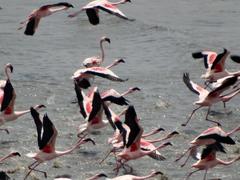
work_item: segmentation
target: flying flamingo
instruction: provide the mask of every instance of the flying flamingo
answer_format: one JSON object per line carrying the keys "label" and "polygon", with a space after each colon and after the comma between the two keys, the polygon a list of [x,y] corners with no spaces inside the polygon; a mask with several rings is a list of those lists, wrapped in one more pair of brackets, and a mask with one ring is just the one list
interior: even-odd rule
{"label": "flying flamingo", "polygon": [[231,86],[235,84],[238,79],[238,77],[236,76],[229,76],[222,79],[217,80],[220,81],[221,81],[221,85],[210,92],[199,85],[191,81],[188,73],[184,73],[183,76],[183,80],[186,85],[191,91],[195,93],[199,96],[199,100],[193,103],[200,106],[199,107],[193,110],[191,114],[186,122],[182,124],[182,126],[186,126],[188,122],[189,122],[193,115],[196,111],[197,110],[205,106],[208,106],[208,111],[205,119],[208,121],[210,121],[218,124],[219,126],[220,124],[218,122],[211,120],[208,119],[208,115],[210,111],[210,106],[211,108],[212,104],[219,102],[224,102],[224,103],[228,101],[238,94],[240,91],[240,89],[235,89],[231,92],[227,94],[223,95],[221,95],[223,92]]}
{"label": "flying flamingo", "polygon": [[[90,80],[91,76],[87,77],[81,78],[83,77],[76,79],[74,80],[77,81],[79,87],[86,89],[90,87],[91,85]],[[120,58],[121,59],[118,59],[114,60],[111,64],[105,67],[107,69],[109,69],[119,64],[120,63],[125,63],[125,62],[124,60]],[[92,67],[94,67],[93,65]]]}
{"label": "flying flamingo", "polygon": [[129,79],[122,79],[114,73],[111,70],[104,67],[90,67],[92,68],[77,69],[79,70],[75,71],[72,77],[72,79],[78,80],[79,79],[85,79],[94,78],[92,77],[97,76],[108,79],[112,81],[116,81],[121,82],[127,81]]}
{"label": "flying flamingo", "polygon": [[107,0],[96,0],[89,3],[85,6],[79,11],[76,12],[69,15],[69,17],[74,17],[78,15],[81,12],[85,10],[88,17],[89,21],[92,25],[98,25],[100,21],[99,16],[99,9],[111,14],[112,14],[126,20],[132,21],[135,19],[130,19],[117,8],[117,5],[126,3],[127,2],[132,2],[129,0],[121,0],[118,2],[114,3],[110,2]]}
{"label": "flying flamingo", "polygon": [[104,36],[100,39],[100,41],[101,57],[97,56],[90,57],[85,59],[83,62],[83,66],[85,66],[87,68],[97,66],[101,66],[101,65],[104,61],[104,59],[105,55],[103,47],[103,42],[107,42],[110,43],[110,39]]}
{"label": "flying flamingo", "polygon": [[[5,67],[5,70],[6,80],[1,80],[0,83],[0,96],[1,110],[0,119],[0,125],[2,125],[6,122],[8,122],[13,121],[26,114],[30,112],[29,110],[17,111],[14,110],[16,95],[15,91],[12,85],[10,80],[10,76],[9,72],[13,72],[13,67],[12,65],[8,63]],[[41,105],[37,105],[33,108],[38,109],[45,107],[46,106]],[[3,130],[9,133],[8,129],[4,129],[2,128],[1,130]]]}
{"label": "flying flamingo", "polygon": [[175,160],[178,161],[185,155],[189,152],[189,154],[185,161],[181,166],[184,167],[187,162],[190,156],[191,156],[195,159],[197,159],[197,149],[199,146],[214,145],[217,150],[222,152],[225,153],[224,147],[220,144],[223,143],[232,145],[235,144],[234,140],[230,137],[232,134],[240,130],[240,125],[229,132],[227,132],[223,131],[221,127],[217,126],[213,127],[208,129],[204,131],[192,141],[190,142],[191,146],[178,158]]}
{"label": "flying flamingo", "polygon": [[123,135],[124,149],[120,152],[116,154],[117,160],[117,165],[115,169],[117,174],[121,167],[123,167],[127,164],[124,164],[130,160],[132,160],[137,159],[150,154],[155,151],[166,146],[171,145],[172,145],[170,142],[164,143],[160,145],[154,149],[150,150],[146,150],[142,149],[141,148],[140,142],[143,131],[142,127],[138,124],[139,118],[138,120],[136,112],[133,106],[129,106],[126,112],[124,125],[128,126],[128,128],[124,127],[126,126],[122,126],[127,132],[127,133]]}
{"label": "flying flamingo", "polygon": [[13,152],[1,158],[0,159],[0,163],[1,163],[5,160],[9,158],[17,156],[21,156],[19,152]]}
{"label": "flying flamingo", "polygon": [[26,25],[26,28],[24,34],[27,35],[34,35],[35,32],[38,27],[39,23],[41,18],[48,16],[59,11],[66,10],[71,7],[72,9],[73,7],[73,5],[66,2],[62,2],[55,4],[51,4],[42,6],[38,9],[33,10],[30,14],[26,20],[20,23],[21,25],[22,26],[17,29],[19,30],[25,27]]}
{"label": "flying flamingo", "polygon": [[204,62],[204,65],[207,70],[207,72],[200,77],[204,79],[208,82],[211,83],[216,81],[219,79],[233,74],[228,72],[225,68],[225,62],[230,52],[226,49],[225,48],[223,52],[218,54],[215,52],[210,51],[206,51],[196,52],[192,53],[193,58],[197,59],[202,58],[203,58]]}
{"label": "flying flamingo", "polygon": [[204,148],[201,154],[201,158],[195,163],[191,166],[194,168],[197,168],[197,170],[190,172],[187,176],[185,180],[188,180],[191,175],[199,171],[204,170],[205,170],[204,176],[203,180],[206,180],[206,177],[208,170],[218,165],[222,165],[226,166],[230,165],[235,162],[239,160],[240,160],[240,156],[229,161],[224,161],[217,158],[216,157],[216,149],[211,146],[206,146],[208,147]]}
{"label": "flying flamingo", "polygon": [[152,171],[149,175],[144,176],[128,175],[124,175],[112,178],[107,178],[107,175],[103,174],[105,173],[100,173],[85,180],[96,180],[102,177],[106,177],[107,179],[108,180],[143,180],[148,179],[154,177],[158,175],[163,175],[163,173],[159,171],[154,171],[156,170]]}
{"label": "flying flamingo", "polygon": [[88,138],[89,139],[80,138],[72,147],[67,150],[63,151],[56,151],[55,148],[55,144],[58,133],[58,132],[54,125],[48,117],[47,114],[45,114],[42,121],[40,119],[39,114],[35,109],[31,107],[30,110],[31,110],[31,114],[34,120],[37,130],[39,151],[36,153],[30,153],[26,155],[36,160],[31,164],[28,167],[30,171],[27,173],[24,179],[25,180],[29,175],[32,171],[35,171],[43,173],[45,177],[47,177],[47,173],[43,171],[36,169],[36,167],[40,165],[42,163],[70,153],[81,145],[89,141],[95,144],[93,140]]}

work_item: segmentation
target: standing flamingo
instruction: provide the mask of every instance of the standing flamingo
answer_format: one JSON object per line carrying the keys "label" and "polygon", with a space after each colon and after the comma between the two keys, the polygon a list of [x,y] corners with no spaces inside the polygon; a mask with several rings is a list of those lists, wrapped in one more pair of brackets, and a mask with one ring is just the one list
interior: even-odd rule
{"label": "standing flamingo", "polygon": [[126,20],[133,21],[133,19],[130,19],[117,8],[117,5],[126,3],[127,2],[132,2],[129,0],[121,0],[118,2],[113,3],[108,1],[109,0],[96,0],[89,3],[85,6],[79,11],[76,12],[69,15],[69,17],[74,17],[78,15],[78,14],[84,10],[86,10],[86,13],[88,17],[89,22],[93,25],[98,25],[100,21],[99,16],[99,9],[100,9],[106,12],[114,15]]}
{"label": "standing flamingo", "polygon": [[[144,176],[128,175],[129,174],[125,175],[124,175],[112,178],[105,178],[108,180],[143,180],[148,179],[154,177],[158,175],[163,175],[163,173],[159,171],[154,171],[156,170],[152,171],[149,175]],[[96,180],[102,177],[106,177],[108,176],[103,173],[99,173],[99,174],[93,176],[85,180]]]}
{"label": "standing flamingo", "polygon": [[204,148],[201,154],[201,158],[195,163],[191,166],[198,169],[197,170],[190,172],[187,176],[185,180],[188,180],[190,176],[191,176],[195,173],[202,170],[205,170],[204,176],[203,180],[206,180],[206,177],[208,170],[218,165],[222,165],[226,166],[230,165],[235,162],[239,160],[240,160],[240,156],[229,161],[224,161],[217,158],[216,157],[216,149],[211,146],[206,146],[208,147]]}
{"label": "standing flamingo", "polygon": [[199,96],[199,100],[193,103],[200,106],[199,107],[193,110],[191,114],[186,122],[182,124],[182,126],[186,126],[188,122],[189,122],[193,115],[196,111],[197,110],[205,106],[208,106],[208,111],[205,119],[208,121],[210,121],[218,124],[219,126],[220,124],[218,122],[211,120],[208,119],[208,115],[210,111],[210,106],[211,108],[212,104],[219,102],[226,102],[233,98],[235,96],[240,92],[240,90],[239,88],[235,89],[231,92],[227,94],[223,95],[221,95],[224,91],[237,82],[238,78],[237,76],[229,76],[225,78],[218,80],[221,81],[221,85],[210,92],[199,85],[191,81],[188,73],[184,73],[183,76],[183,80],[186,85],[191,91],[195,93]]}
{"label": "standing flamingo", "polygon": [[235,144],[234,140],[230,137],[231,135],[240,130],[240,125],[229,132],[225,132],[221,127],[217,126],[211,128],[210,128],[209,128],[201,133],[201,134],[197,136],[194,140],[190,142],[191,146],[178,158],[175,160],[178,161],[185,155],[189,152],[189,154],[185,161],[181,166],[182,168],[186,164],[190,156],[191,156],[195,159],[197,159],[197,149],[199,146],[203,146],[210,145],[214,146],[216,150],[225,153],[224,147],[220,144],[223,143],[232,145]]}
{"label": "standing flamingo", "polygon": [[48,117],[47,114],[45,114],[42,121],[40,119],[39,114],[35,109],[31,107],[30,110],[31,110],[31,114],[34,120],[37,130],[39,151],[36,153],[30,153],[26,155],[36,160],[31,164],[28,167],[30,171],[27,173],[24,179],[25,180],[29,175],[32,171],[35,171],[43,173],[45,177],[47,177],[47,173],[43,171],[36,169],[36,167],[40,165],[42,163],[70,153],[81,145],[89,141],[95,144],[93,140],[88,138],[89,139],[84,139],[82,138],[77,141],[77,143],[67,150],[63,151],[56,151],[55,148],[56,139],[58,134],[58,132],[54,125]]}
{"label": "standing flamingo", "polygon": [[66,2],[59,2],[61,3],[46,5],[42,6],[38,9],[33,10],[30,14],[26,20],[20,23],[22,26],[17,29],[19,30],[26,26],[26,28],[24,34],[27,35],[34,35],[35,32],[38,27],[39,23],[41,18],[48,16],[59,11],[66,10],[71,7],[72,9],[73,7],[73,5]]}
{"label": "standing flamingo", "polygon": [[[9,72],[13,72],[13,67],[12,65],[8,63],[5,67],[5,70],[6,80],[1,80],[0,83],[0,96],[1,110],[0,119],[0,126],[4,124],[6,122],[13,121],[26,114],[30,112],[29,110],[17,111],[14,110],[16,95],[15,91],[12,85],[10,80],[10,76]],[[41,105],[37,105],[33,108],[38,109],[45,107],[46,106]],[[4,129],[2,128],[1,130],[3,130],[9,133],[8,129]]]}
{"label": "standing flamingo", "polygon": [[103,36],[100,40],[100,47],[101,53],[101,57],[97,56],[90,57],[85,59],[83,62],[83,66],[85,66],[87,68],[97,66],[101,66],[101,65],[104,61],[105,55],[103,47],[103,42],[107,42],[110,43],[110,39],[107,37]]}

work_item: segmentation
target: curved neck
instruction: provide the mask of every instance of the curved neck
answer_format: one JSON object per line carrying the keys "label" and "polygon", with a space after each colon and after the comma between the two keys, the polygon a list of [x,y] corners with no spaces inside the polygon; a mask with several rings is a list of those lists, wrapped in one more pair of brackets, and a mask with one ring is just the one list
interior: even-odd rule
{"label": "curved neck", "polygon": [[145,138],[152,135],[159,133],[161,131],[154,130],[150,132],[142,135],[142,138]]}
{"label": "curved neck", "polygon": [[6,66],[5,69],[5,74],[8,80],[9,79],[10,79],[9,71],[8,70],[8,66]]}
{"label": "curved neck", "polygon": [[100,42],[101,56],[101,60],[103,63],[105,56],[103,46],[104,39],[103,41],[102,39]]}

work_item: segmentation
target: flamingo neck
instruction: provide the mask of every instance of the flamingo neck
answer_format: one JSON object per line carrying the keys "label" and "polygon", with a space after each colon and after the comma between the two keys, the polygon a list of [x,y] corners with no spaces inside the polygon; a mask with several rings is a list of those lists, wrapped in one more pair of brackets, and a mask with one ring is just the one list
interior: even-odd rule
{"label": "flamingo neck", "polygon": [[13,113],[9,114],[3,115],[5,120],[8,121],[13,121],[26,114],[30,112],[30,110],[26,110],[24,111],[14,111]]}
{"label": "flamingo neck", "polygon": [[161,131],[159,131],[154,130],[150,132],[142,135],[142,138],[148,137],[149,136],[154,135],[160,132]]}
{"label": "flamingo neck", "polygon": [[82,139],[81,139],[70,148],[64,151],[57,151],[57,155],[60,156],[61,156],[72,153],[75,149],[79,147],[82,143],[84,143]]}
{"label": "flamingo neck", "polygon": [[0,157],[0,162],[5,161],[3,160],[7,159],[13,155],[10,154],[5,156],[1,158]]}
{"label": "flamingo neck", "polygon": [[238,72],[234,72],[230,73],[230,75],[239,76],[240,76],[240,71],[236,71]]}
{"label": "flamingo neck", "polygon": [[225,102],[229,101],[231,99],[239,93],[240,93],[240,89],[239,88],[225,95],[221,96],[222,101]]}
{"label": "flamingo neck", "polygon": [[233,159],[229,161],[225,161],[218,159],[218,163],[222,165],[227,165],[225,166],[230,165],[235,162],[239,160],[240,160],[240,156],[238,157]]}
{"label": "flamingo neck", "polygon": [[147,140],[151,143],[154,143],[166,140],[172,137],[170,134],[168,134],[162,138],[160,138],[152,140]]}
{"label": "flamingo neck", "polygon": [[9,79],[10,79],[9,71],[8,70],[8,66],[6,66],[5,69],[5,74],[8,80]]}
{"label": "flamingo neck", "polygon": [[104,49],[103,48],[103,44],[104,40],[101,40],[100,42],[101,56],[101,62],[103,62],[105,57]]}
{"label": "flamingo neck", "polygon": [[111,3],[111,5],[116,5],[123,4],[127,2],[126,0],[122,0],[118,2]]}
{"label": "flamingo neck", "polygon": [[240,130],[240,126],[239,126],[235,128],[231,131],[227,133],[227,136],[230,136],[234,133]]}

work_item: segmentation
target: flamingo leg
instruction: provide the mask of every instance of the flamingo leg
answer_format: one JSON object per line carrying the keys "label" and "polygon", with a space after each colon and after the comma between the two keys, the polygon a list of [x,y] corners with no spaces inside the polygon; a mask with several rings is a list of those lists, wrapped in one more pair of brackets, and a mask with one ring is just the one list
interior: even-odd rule
{"label": "flamingo leg", "polygon": [[182,124],[182,126],[186,126],[191,119],[194,113],[199,109],[203,107],[204,106],[199,106],[199,107],[193,110],[188,119],[185,123]]}
{"label": "flamingo leg", "polygon": [[190,157],[190,152],[189,154],[184,162],[181,166],[182,167],[184,167],[189,159]]}
{"label": "flamingo leg", "polygon": [[28,168],[30,169],[30,173],[32,171],[40,172],[43,173],[45,178],[47,178],[47,173],[44,171],[36,169],[37,166],[41,164],[41,162],[39,162],[33,167]]}
{"label": "flamingo leg", "polygon": [[186,154],[187,153],[191,150],[191,147],[189,148],[179,157],[174,161],[176,162],[183,158]]}
{"label": "flamingo leg", "polygon": [[188,180],[191,175],[199,171],[201,171],[201,169],[200,169],[193,171],[189,173],[185,179],[186,180]]}
{"label": "flamingo leg", "polygon": [[210,112],[210,106],[209,106],[206,116],[205,120],[208,121],[215,123],[219,126],[220,126],[222,125],[218,122],[213,120],[208,119],[208,116]]}
{"label": "flamingo leg", "polygon": [[206,180],[207,170],[206,168],[204,175],[204,179],[202,180]]}
{"label": "flamingo leg", "polygon": [[38,161],[34,161],[33,163],[28,166],[28,170],[29,168],[30,170],[26,175],[24,178],[24,180],[26,180],[28,176],[29,176],[33,169],[33,168],[37,167],[40,163]]}
{"label": "flamingo leg", "polygon": [[9,134],[9,130],[5,128],[0,128],[1,131],[5,131],[8,135]]}
{"label": "flamingo leg", "polygon": [[114,148],[110,150],[102,160],[101,160],[99,164],[103,163],[108,156],[113,152],[115,155],[115,151]]}

